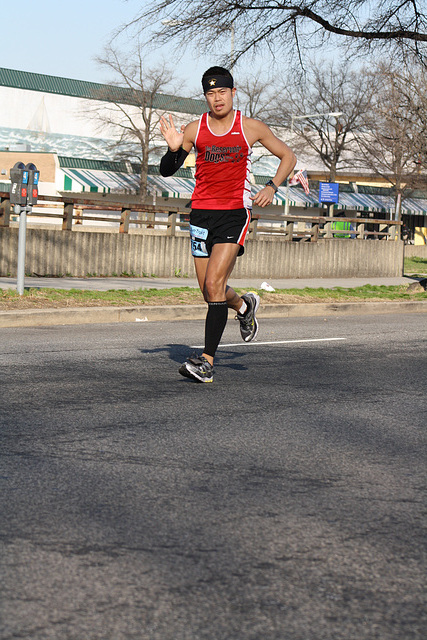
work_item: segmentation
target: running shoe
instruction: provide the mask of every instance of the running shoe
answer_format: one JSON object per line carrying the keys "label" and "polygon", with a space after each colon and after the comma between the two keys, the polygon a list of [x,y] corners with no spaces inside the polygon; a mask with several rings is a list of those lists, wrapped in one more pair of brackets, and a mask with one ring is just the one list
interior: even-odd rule
{"label": "running shoe", "polygon": [[242,295],[242,299],[247,303],[247,311],[242,315],[238,313],[235,318],[240,321],[240,330],[242,338],[246,342],[252,341],[257,335],[259,326],[255,315],[260,303],[260,297],[255,293],[250,292]]}
{"label": "running shoe", "polygon": [[197,382],[208,383],[213,382],[213,367],[204,356],[199,356],[195,355],[190,357],[183,363],[179,369],[179,373],[184,376],[196,380]]}

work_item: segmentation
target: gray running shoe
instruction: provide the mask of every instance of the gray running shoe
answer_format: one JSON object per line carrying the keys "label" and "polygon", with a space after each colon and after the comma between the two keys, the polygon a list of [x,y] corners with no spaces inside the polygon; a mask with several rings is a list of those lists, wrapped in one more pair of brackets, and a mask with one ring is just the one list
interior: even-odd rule
{"label": "gray running shoe", "polygon": [[255,293],[251,293],[242,294],[242,299],[247,303],[247,309],[244,315],[238,314],[237,313],[236,318],[240,323],[240,330],[242,338],[245,342],[251,342],[257,335],[259,326],[255,315],[260,303],[260,297]]}
{"label": "gray running shoe", "polygon": [[183,363],[179,369],[179,373],[184,376],[193,379],[198,382],[206,383],[213,382],[213,367],[204,356],[199,356],[195,355],[190,357]]}

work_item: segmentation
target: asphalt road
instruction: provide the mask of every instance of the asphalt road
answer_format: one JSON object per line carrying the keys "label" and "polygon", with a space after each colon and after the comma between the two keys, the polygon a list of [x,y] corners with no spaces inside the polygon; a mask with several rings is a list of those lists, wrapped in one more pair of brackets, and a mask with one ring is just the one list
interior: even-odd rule
{"label": "asphalt road", "polygon": [[257,344],[239,343],[236,323],[230,322],[218,355],[214,384],[196,384],[176,374],[178,365],[201,340],[202,321],[78,326],[0,330],[1,400],[1,639],[56,640],[424,640],[427,621],[425,594],[426,332],[426,314],[379,316],[263,320]]}

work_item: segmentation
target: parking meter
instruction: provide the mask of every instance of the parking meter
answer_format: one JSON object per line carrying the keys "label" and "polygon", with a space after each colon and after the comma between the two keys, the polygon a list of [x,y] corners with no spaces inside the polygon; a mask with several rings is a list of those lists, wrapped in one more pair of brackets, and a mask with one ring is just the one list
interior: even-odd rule
{"label": "parking meter", "polygon": [[39,172],[34,164],[30,162],[25,165],[21,162],[17,162],[10,170],[11,189],[10,192],[10,203],[14,205],[15,211],[19,216],[18,253],[17,280],[17,291],[22,296],[24,292],[25,266],[26,236],[27,214],[32,212],[32,205],[37,203],[38,195]]}
{"label": "parking meter", "polygon": [[28,173],[27,205],[32,205],[37,203],[38,193],[38,187],[39,177],[40,173],[37,168],[33,163],[28,163],[25,167],[25,169]]}
{"label": "parking meter", "polygon": [[22,162],[17,162],[12,169],[10,169],[11,188],[10,195],[10,203],[14,205],[26,206],[27,202],[28,188],[28,171]]}

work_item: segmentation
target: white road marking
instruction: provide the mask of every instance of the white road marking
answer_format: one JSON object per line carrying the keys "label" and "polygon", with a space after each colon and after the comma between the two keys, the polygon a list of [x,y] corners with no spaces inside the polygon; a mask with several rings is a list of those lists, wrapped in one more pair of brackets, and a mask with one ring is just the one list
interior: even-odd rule
{"label": "white road marking", "polygon": [[[281,341],[268,341],[260,342],[258,341],[245,343],[244,341],[237,343],[220,343],[218,348],[232,347],[241,346],[248,346],[250,345],[255,346],[259,345],[261,346],[266,345],[287,344],[302,343],[319,342],[340,341],[345,340],[348,338],[340,337],[331,337],[333,338],[309,339],[285,340]],[[199,349],[203,349],[205,345],[192,345],[191,348]]]}

